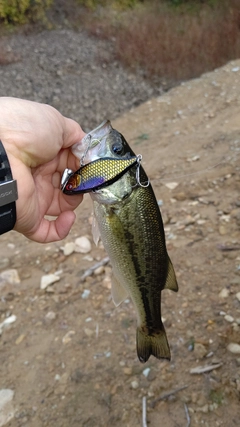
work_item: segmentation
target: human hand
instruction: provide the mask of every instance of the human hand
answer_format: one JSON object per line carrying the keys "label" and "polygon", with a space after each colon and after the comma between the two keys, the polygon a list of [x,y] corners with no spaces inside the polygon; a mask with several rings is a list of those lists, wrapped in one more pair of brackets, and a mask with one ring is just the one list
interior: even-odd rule
{"label": "human hand", "polygon": [[[75,170],[79,168],[79,161],[72,153],[70,149],[73,144],[80,141],[85,134],[79,125],[74,121],[61,115],[58,111],[51,106],[21,99],[2,97],[0,101],[0,137],[8,156],[12,171],[13,178],[17,180],[18,194],[18,199],[16,203],[17,219],[14,229],[35,241],[45,243],[60,240],[67,236],[75,219],[74,209],[82,202],[82,194],[70,197],[63,194],[60,188],[61,174],[66,167]],[[53,220],[47,219],[44,215],[58,217]]]}

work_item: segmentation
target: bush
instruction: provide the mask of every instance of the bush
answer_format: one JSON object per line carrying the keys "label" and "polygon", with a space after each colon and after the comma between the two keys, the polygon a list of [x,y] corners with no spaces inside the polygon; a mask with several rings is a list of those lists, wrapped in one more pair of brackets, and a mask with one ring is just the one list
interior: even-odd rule
{"label": "bush", "polygon": [[125,10],[123,9],[133,8],[137,3],[144,2],[144,0],[78,0],[78,3],[90,9],[96,9],[98,5],[99,6],[109,6],[115,8]]}
{"label": "bush", "polygon": [[10,24],[23,24],[29,22],[35,22],[40,20],[44,20],[46,11],[49,7],[52,4],[53,0],[0,0],[0,20]]}
{"label": "bush", "polygon": [[240,56],[240,15],[239,0],[178,0],[180,7],[173,7],[174,0],[145,0],[142,5],[138,1],[138,7],[113,15],[113,20],[111,21],[109,12],[106,20],[106,13],[98,16],[89,28],[92,33],[98,36],[114,39],[115,57],[128,67],[134,71],[139,70],[149,79],[160,82],[165,82],[168,88],[174,82],[192,78],[212,69],[219,67],[225,63]]}

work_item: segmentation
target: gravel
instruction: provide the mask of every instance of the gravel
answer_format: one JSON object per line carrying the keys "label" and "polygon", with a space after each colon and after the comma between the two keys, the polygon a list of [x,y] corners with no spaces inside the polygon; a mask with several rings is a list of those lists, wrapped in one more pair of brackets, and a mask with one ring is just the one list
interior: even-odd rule
{"label": "gravel", "polygon": [[13,96],[50,104],[61,111],[65,115],[74,119],[79,122],[85,131],[89,131],[105,119],[113,119],[132,107],[138,105],[153,96],[156,91],[152,86],[139,75],[132,74],[123,68],[114,58],[114,43],[101,40],[89,36],[85,31],[74,31],[70,29],[57,29],[50,31],[45,31],[35,34],[18,34],[2,39],[2,45],[17,62],[0,66],[0,96]]}

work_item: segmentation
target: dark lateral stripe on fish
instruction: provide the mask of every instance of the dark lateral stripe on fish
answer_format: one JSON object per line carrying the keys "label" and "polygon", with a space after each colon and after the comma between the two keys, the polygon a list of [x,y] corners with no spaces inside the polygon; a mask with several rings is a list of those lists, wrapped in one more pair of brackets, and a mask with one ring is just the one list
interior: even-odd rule
{"label": "dark lateral stripe on fish", "polygon": [[[142,305],[143,303],[146,319],[146,326],[149,335],[164,330],[163,325],[161,321],[161,305],[159,301],[159,303],[154,312],[159,311],[158,324],[154,324],[152,314],[151,304],[149,299],[150,293],[148,288],[152,284],[147,283],[145,278],[149,276],[147,269],[144,276],[142,270],[138,255],[136,252],[136,243],[134,240],[134,236],[129,230],[125,230],[125,237],[128,243],[129,251],[131,253],[133,261],[135,268],[137,280],[137,285],[141,299]],[[147,256],[143,258],[146,266],[146,260]],[[161,302],[161,297],[159,294],[159,296]],[[150,271],[150,264],[149,269]]]}

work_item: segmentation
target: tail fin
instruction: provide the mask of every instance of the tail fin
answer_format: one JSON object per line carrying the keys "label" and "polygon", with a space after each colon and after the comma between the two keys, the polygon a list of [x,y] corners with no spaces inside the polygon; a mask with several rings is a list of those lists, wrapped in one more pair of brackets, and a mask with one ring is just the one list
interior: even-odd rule
{"label": "tail fin", "polygon": [[137,343],[137,352],[139,360],[144,363],[149,359],[150,355],[152,355],[159,359],[163,358],[170,360],[171,356],[170,354],[170,350],[167,337],[163,326],[161,330],[151,335],[150,335],[139,326],[137,329],[137,335],[136,339]]}

